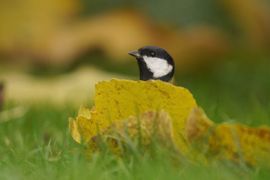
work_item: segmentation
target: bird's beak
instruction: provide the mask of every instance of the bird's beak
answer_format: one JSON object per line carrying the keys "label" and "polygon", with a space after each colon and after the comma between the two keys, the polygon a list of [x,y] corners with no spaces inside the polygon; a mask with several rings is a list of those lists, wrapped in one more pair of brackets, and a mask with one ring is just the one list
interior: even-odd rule
{"label": "bird's beak", "polygon": [[141,57],[138,51],[136,50],[128,52],[128,54],[137,58]]}

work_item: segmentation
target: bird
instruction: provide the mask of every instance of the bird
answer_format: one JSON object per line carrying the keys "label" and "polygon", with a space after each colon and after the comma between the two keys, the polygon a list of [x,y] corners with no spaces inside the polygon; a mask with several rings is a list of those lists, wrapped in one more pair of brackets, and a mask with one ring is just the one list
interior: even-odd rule
{"label": "bird", "polygon": [[175,66],[174,61],[170,54],[164,49],[156,46],[145,46],[136,50],[130,51],[128,54],[136,58],[139,67],[140,75],[140,80],[146,81],[149,80],[159,80],[167,82],[171,82],[173,78],[175,69]]}

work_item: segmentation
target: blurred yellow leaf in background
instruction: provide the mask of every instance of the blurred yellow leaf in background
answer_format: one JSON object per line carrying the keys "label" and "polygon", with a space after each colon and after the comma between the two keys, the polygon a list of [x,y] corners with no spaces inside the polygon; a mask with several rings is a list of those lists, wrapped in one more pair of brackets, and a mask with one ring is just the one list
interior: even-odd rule
{"label": "blurred yellow leaf in background", "polygon": [[84,67],[78,69],[72,73],[60,75],[53,77],[48,78],[38,77],[32,76],[22,71],[0,72],[0,79],[4,82],[5,86],[5,100],[18,102],[26,104],[40,104],[41,102],[50,103],[58,105],[64,105],[68,104],[79,105],[83,103],[87,102],[93,97],[95,84],[103,80],[108,80],[112,77],[125,78],[124,76],[107,72],[92,67]]}
{"label": "blurred yellow leaf in background", "polygon": [[[17,51],[26,51],[23,49],[27,48],[30,49],[36,46],[44,46],[44,40],[60,27],[66,24],[68,19],[73,16],[77,12],[79,11],[79,3],[73,0],[25,0],[23,1],[9,1],[1,2],[0,11],[0,20],[1,24],[0,33],[0,49],[5,50],[11,53],[16,47]],[[33,52],[27,52],[33,54]]]}

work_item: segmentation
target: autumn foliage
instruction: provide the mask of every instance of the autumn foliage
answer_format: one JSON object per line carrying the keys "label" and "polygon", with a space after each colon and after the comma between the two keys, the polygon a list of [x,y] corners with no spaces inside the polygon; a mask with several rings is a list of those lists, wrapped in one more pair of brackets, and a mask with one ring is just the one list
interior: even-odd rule
{"label": "autumn foliage", "polygon": [[86,144],[91,151],[97,150],[97,137],[102,136],[111,137],[106,141],[114,151],[119,148],[119,142],[125,143],[124,138],[127,134],[132,141],[139,136],[141,137],[143,146],[147,146],[154,138],[164,145],[172,147],[189,158],[199,160],[196,157],[202,157],[200,160],[210,162],[214,159],[230,161],[237,163],[244,163],[248,165],[253,166],[259,163],[264,163],[266,159],[270,159],[270,127],[265,127],[253,128],[240,124],[231,124],[227,123],[217,124],[210,120],[206,115],[203,110],[198,107],[195,100],[192,95],[187,89],[163,82],[159,81],[139,81],[117,80],[99,82],[96,86],[95,105],[91,110],[82,106],[76,119],[70,119],[70,129],[73,139],[79,143]]}

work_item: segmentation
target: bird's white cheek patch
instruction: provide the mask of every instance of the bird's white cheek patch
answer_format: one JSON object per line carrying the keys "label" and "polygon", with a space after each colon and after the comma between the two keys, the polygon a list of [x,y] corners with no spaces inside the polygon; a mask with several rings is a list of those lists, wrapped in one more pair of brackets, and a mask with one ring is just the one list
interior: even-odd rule
{"label": "bird's white cheek patch", "polygon": [[159,78],[168,74],[172,71],[173,68],[172,65],[168,64],[168,62],[166,60],[154,57],[151,57],[143,56],[143,58],[146,64],[148,69],[153,73],[153,77],[155,78]]}

